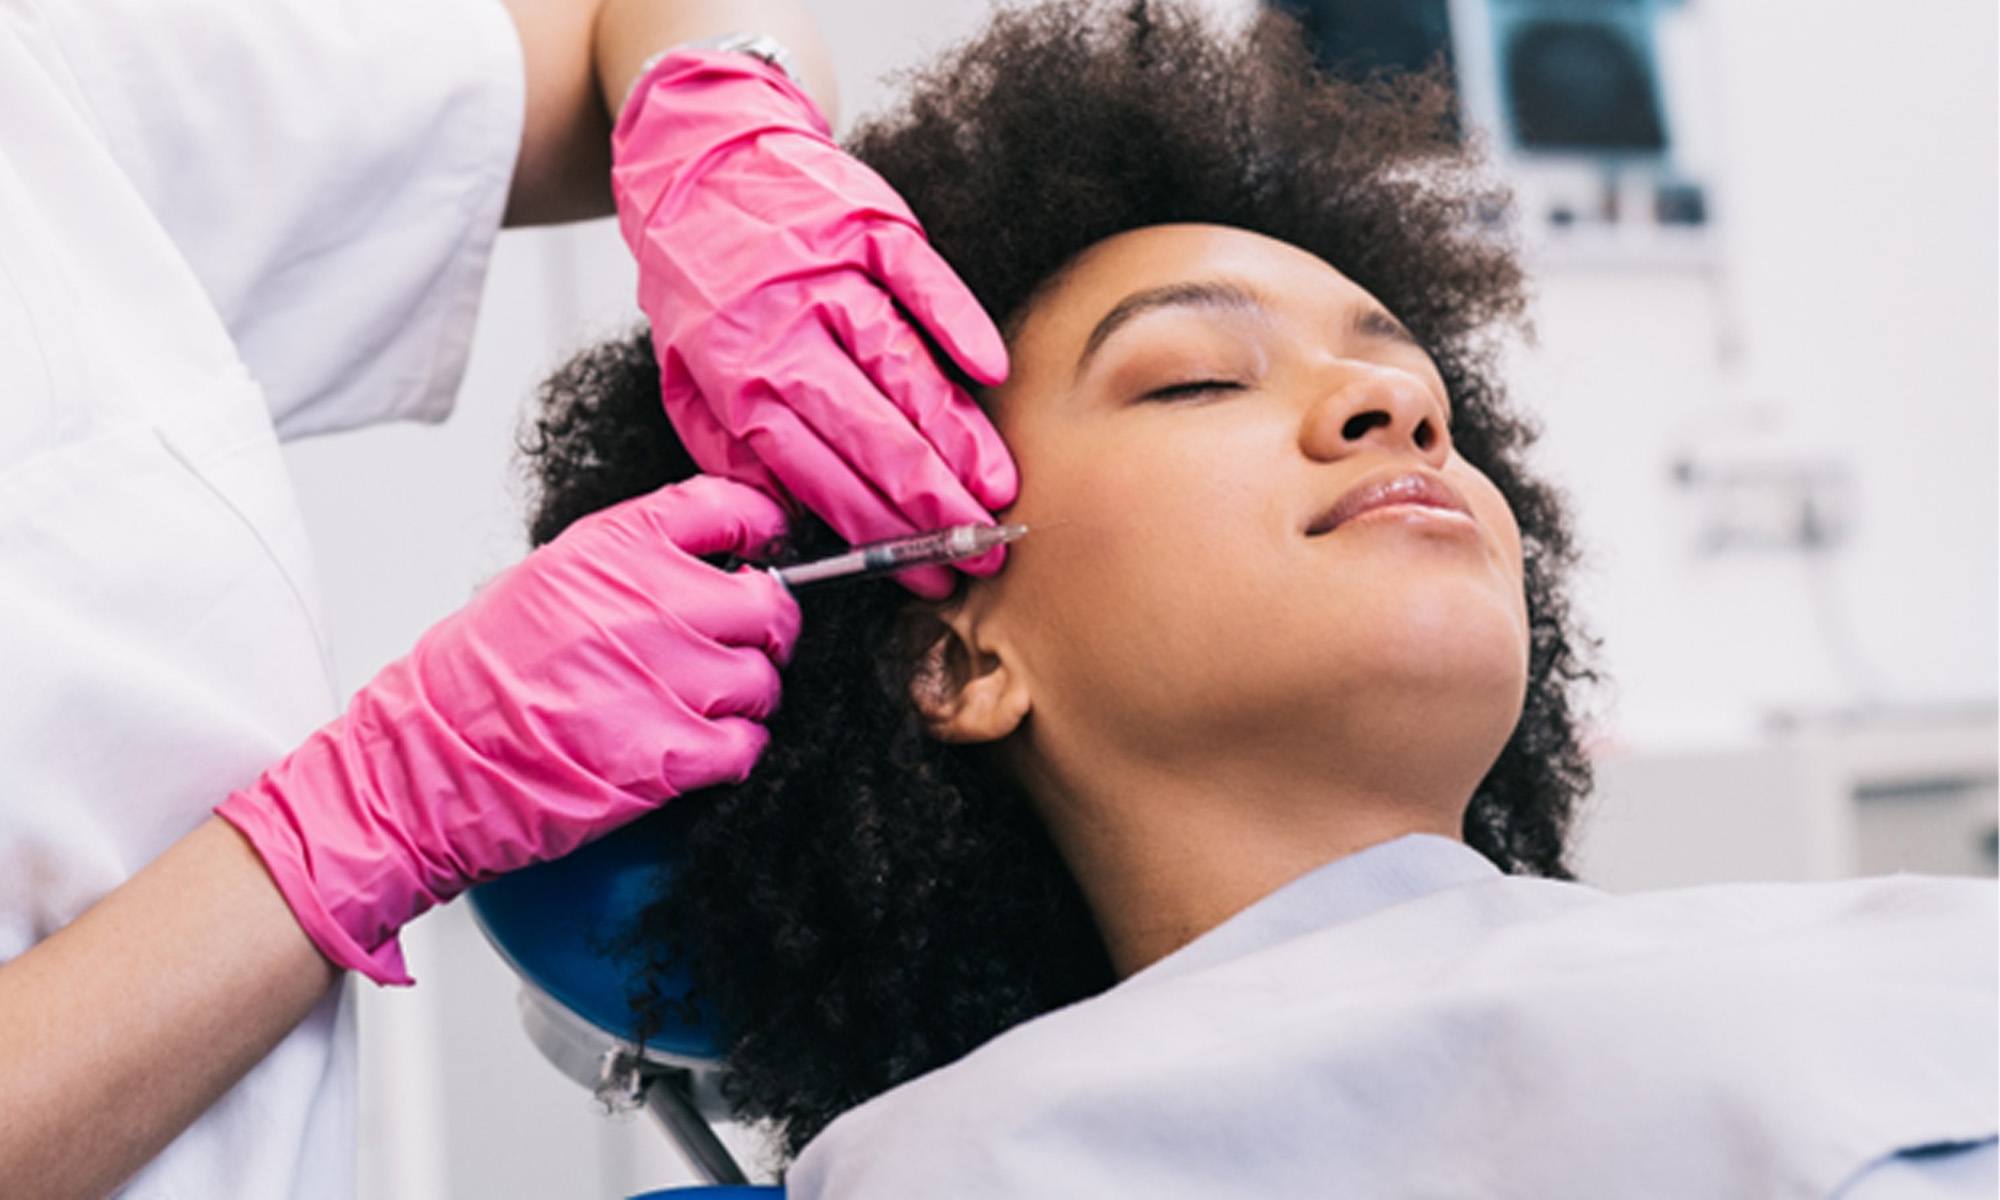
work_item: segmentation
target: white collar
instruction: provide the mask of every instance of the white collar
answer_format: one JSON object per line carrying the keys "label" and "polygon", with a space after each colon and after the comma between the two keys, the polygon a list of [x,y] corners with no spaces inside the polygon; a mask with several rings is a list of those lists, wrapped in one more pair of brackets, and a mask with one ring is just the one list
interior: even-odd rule
{"label": "white collar", "polygon": [[1114,990],[1169,978],[1242,956],[1315,930],[1356,920],[1393,906],[1452,888],[1502,877],[1504,873],[1484,856],[1461,841],[1429,833],[1409,833],[1353,853],[1312,870],[1282,886],[1179,949],[1122,981]]}

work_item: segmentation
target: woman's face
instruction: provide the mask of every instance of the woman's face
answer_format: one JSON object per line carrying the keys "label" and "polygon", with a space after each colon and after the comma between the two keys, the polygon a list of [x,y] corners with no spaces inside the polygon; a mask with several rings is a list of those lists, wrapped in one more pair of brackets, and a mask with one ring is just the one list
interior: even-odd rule
{"label": "woman's face", "polygon": [[[1020,499],[1004,518],[1031,526],[999,577],[973,583],[963,603],[1029,690],[1031,753],[1078,763],[1107,756],[1170,765],[1204,755],[1301,753],[1352,762],[1355,748],[1453,761],[1479,757],[1475,784],[1511,735],[1524,699],[1528,643],[1519,529],[1499,490],[1452,448],[1450,401],[1434,363],[1374,298],[1327,263],[1287,243],[1224,226],[1175,225],[1134,230],[1093,246],[1036,298],[1011,341],[1012,373],[989,406],[1022,471]],[[1414,472],[1444,482],[1466,511],[1396,506],[1325,529],[1325,517],[1352,488]]]}

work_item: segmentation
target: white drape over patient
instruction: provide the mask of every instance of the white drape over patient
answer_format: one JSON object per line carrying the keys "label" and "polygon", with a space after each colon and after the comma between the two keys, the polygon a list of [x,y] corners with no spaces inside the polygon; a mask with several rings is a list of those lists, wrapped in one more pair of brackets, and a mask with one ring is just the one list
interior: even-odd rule
{"label": "white drape over patient", "polygon": [[[837,1119],[803,1151],[787,1181],[790,1200],[889,1196],[1210,1198],[1214,1197],[1755,1198],[1893,1195],[1869,1182],[1926,1175],[1939,1196],[1991,1196],[1996,1128],[1996,887],[1988,881],[1903,876],[1825,884],[1741,884],[1615,897],[1578,883],[1506,876],[1462,842],[1414,833],[1337,861],[1301,878],[1109,991],[1009,1031],[962,1060],[884,1094]],[[1933,1142],[1972,1145],[1918,1163],[1890,1156]]]}

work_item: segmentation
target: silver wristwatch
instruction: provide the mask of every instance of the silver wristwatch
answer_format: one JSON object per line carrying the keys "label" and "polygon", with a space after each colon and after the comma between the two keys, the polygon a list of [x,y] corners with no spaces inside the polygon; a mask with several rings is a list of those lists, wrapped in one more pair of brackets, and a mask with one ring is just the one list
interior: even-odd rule
{"label": "silver wristwatch", "polygon": [[632,90],[669,54],[682,50],[709,50],[727,53],[744,53],[760,59],[778,69],[803,89],[804,84],[794,66],[790,53],[783,43],[770,35],[735,32],[678,44],[653,54],[643,62],[621,106],[621,110],[630,102]]}
{"label": "silver wristwatch", "polygon": [[788,50],[779,40],[766,34],[730,33],[685,44],[678,49],[713,50],[721,52],[750,54],[776,67],[795,83],[803,86]]}

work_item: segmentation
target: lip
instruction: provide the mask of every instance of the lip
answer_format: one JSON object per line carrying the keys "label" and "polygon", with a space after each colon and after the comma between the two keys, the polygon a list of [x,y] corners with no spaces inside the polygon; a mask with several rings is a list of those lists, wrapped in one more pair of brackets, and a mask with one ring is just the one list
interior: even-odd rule
{"label": "lip", "polygon": [[1306,536],[1312,537],[1331,532],[1347,521],[1368,511],[1391,506],[1409,505],[1454,511],[1471,519],[1470,507],[1456,489],[1439,475],[1426,471],[1397,468],[1378,473],[1363,480],[1343,494],[1333,505],[1311,521],[1304,530]]}

